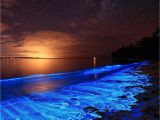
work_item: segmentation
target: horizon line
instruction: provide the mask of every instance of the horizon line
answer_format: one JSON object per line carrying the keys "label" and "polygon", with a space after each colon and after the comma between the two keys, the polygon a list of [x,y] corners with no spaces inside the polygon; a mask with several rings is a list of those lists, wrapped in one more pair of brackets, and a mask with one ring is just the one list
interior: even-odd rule
{"label": "horizon line", "polygon": [[86,58],[90,59],[93,58],[110,58],[107,56],[100,56],[86,57],[19,57],[15,56],[17,57],[9,56],[4,56],[2,57],[1,55],[0,59],[11,58],[9,59],[14,58],[22,58],[26,59],[24,58],[29,59],[73,59]]}

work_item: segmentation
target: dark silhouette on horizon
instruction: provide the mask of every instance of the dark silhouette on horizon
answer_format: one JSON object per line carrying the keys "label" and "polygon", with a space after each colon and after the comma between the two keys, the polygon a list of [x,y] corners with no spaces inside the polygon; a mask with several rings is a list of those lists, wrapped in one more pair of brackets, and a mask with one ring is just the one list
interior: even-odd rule
{"label": "dark silhouette on horizon", "polygon": [[141,38],[143,39],[139,41],[135,44],[131,44],[128,46],[119,48],[118,50],[113,52],[112,54],[112,58],[115,59],[132,59],[139,60],[137,59],[148,60],[159,60],[159,29],[158,27],[151,37],[147,37]]}

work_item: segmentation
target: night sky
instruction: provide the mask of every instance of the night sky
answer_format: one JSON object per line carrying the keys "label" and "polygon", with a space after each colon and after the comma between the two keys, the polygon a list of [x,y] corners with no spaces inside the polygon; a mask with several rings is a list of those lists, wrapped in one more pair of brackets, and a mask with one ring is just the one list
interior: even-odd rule
{"label": "night sky", "polygon": [[43,57],[81,57],[104,56],[110,56],[111,52],[123,46],[139,41],[142,37],[146,36],[150,36],[158,26],[159,4],[159,0],[1,0],[1,17],[1,56],[20,56]]}

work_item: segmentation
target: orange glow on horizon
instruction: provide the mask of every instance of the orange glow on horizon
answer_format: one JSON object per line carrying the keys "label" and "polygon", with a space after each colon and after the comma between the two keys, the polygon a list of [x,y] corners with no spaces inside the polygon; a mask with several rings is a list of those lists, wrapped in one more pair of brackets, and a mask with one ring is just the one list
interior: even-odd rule
{"label": "orange glow on horizon", "polygon": [[75,39],[78,39],[73,35],[63,32],[44,31],[43,31],[38,31],[40,32],[28,33],[24,33],[23,38],[23,40],[18,43],[19,44],[11,42],[10,44],[4,44],[3,47],[7,48],[8,51],[5,52],[5,56],[13,56],[30,57],[35,57],[46,58],[50,58],[64,57],[68,55],[68,56],[73,53],[72,52],[69,48],[76,45],[81,44],[81,42],[79,42]]}

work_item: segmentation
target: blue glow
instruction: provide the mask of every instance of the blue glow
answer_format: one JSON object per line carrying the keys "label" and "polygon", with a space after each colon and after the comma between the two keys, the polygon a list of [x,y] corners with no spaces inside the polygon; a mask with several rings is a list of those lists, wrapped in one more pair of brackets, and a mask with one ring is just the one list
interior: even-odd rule
{"label": "blue glow", "polygon": [[[141,62],[137,63],[122,65],[107,66],[94,69],[90,69],[81,71],[66,73],[55,74],[41,75],[37,75],[19,78],[15,78],[1,81],[3,88],[3,83],[12,84],[14,80],[14,82],[19,82],[24,81],[30,82],[42,80],[46,80],[43,78],[47,76],[47,80],[55,80],[65,79],[73,81],[77,79],[84,82],[66,86],[60,89],[56,90],[52,90],[45,92],[40,93],[38,92],[33,93],[27,96],[14,97],[10,99],[2,101],[1,104],[1,119],[4,120],[64,120],[91,120],[97,118],[101,118],[101,116],[96,113],[96,110],[103,112],[107,110],[114,112],[122,110],[126,110],[130,111],[132,105],[136,105],[137,100],[133,97],[138,94],[146,91],[141,87],[152,85],[147,82],[150,78],[149,76],[141,73],[137,69],[138,67],[149,64],[147,62]],[[135,118],[141,115],[138,111],[134,111]],[[94,79],[88,77],[91,75],[96,75],[98,76]],[[92,81],[89,79],[93,79]],[[96,108],[95,110],[92,108]]]}

